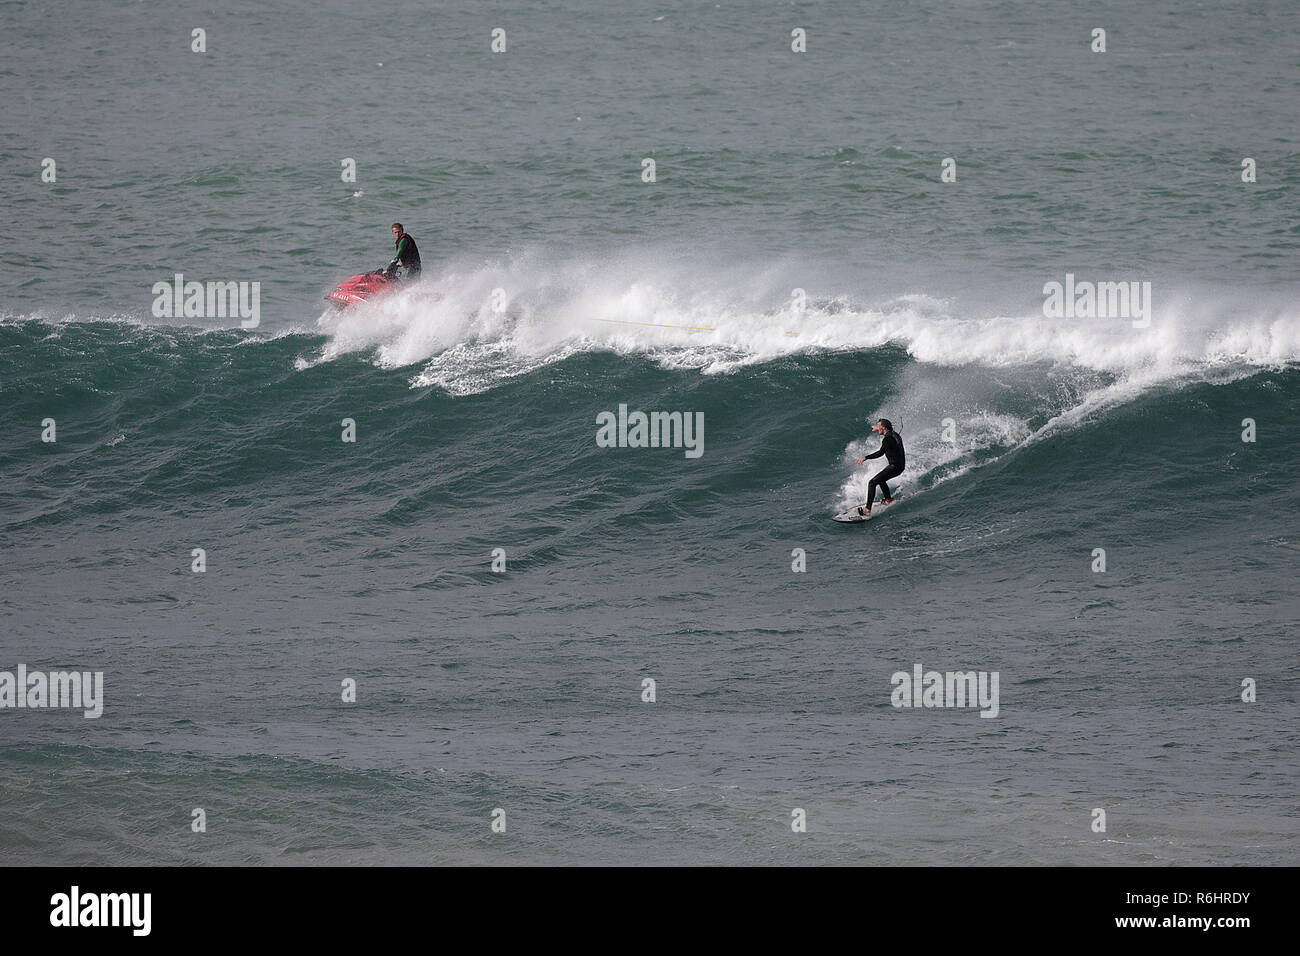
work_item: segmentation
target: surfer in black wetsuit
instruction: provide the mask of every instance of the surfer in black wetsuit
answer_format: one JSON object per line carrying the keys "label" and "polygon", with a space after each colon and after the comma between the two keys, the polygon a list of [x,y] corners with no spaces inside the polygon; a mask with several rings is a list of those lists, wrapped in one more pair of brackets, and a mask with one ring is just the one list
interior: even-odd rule
{"label": "surfer in black wetsuit", "polygon": [[858,464],[885,455],[888,465],[871,478],[867,503],[857,508],[857,514],[864,517],[869,515],[875,498],[877,486],[881,489],[884,503],[889,504],[894,500],[887,485],[887,481],[901,474],[905,467],[905,452],[901,437],[894,431],[890,420],[881,418],[872,426],[872,430],[882,434],[882,443],[879,450],[858,460]]}
{"label": "surfer in black wetsuit", "polygon": [[[392,224],[391,230],[395,238],[396,254],[384,271],[391,278],[409,279],[418,276],[421,270],[421,262],[418,250],[412,237],[406,234],[401,223],[396,222]],[[406,271],[399,276],[396,270],[400,267]]]}

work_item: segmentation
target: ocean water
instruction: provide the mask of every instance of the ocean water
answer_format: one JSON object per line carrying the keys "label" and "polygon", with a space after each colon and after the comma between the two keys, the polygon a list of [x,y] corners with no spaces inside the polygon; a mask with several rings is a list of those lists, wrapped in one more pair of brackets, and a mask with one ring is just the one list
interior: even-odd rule
{"label": "ocean water", "polygon": [[[0,224],[0,670],[103,672],[103,713],[0,707],[0,862],[24,864],[1296,864],[1300,859],[1298,572],[1300,431],[1300,9],[1290,2],[1230,3],[508,3],[461,11],[401,3],[164,4],[72,1],[0,5]],[[420,242],[424,278],[399,294],[344,314],[321,300],[340,279],[387,262],[395,218]],[[901,501],[863,526],[827,520],[865,495],[871,421],[883,415],[897,425],[909,451]],[[703,450],[598,446],[596,416],[619,408],[703,415]],[[893,707],[891,676],[923,670],[997,672],[999,709]],[[260,321],[154,315],[154,283],[258,282]],[[1146,317],[1046,317],[1044,284],[1076,280],[1151,283]],[[790,51],[792,29],[807,30],[807,53]]]}

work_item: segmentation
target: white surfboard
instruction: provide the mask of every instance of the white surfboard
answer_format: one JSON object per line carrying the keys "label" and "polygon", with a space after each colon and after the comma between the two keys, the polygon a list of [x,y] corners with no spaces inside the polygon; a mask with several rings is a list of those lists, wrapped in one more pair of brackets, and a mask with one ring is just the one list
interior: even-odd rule
{"label": "white surfboard", "polygon": [[879,499],[873,504],[871,512],[866,515],[859,515],[855,507],[833,516],[832,520],[843,523],[855,523],[867,521],[879,514],[881,510],[887,508],[901,499],[902,495],[895,491],[893,499],[888,503]]}

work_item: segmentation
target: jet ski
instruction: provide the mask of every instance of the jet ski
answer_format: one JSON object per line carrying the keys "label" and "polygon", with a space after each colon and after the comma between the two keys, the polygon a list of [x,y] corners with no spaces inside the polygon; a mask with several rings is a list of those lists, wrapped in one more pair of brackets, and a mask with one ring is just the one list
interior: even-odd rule
{"label": "jet ski", "polygon": [[360,304],[395,290],[402,283],[391,277],[385,270],[379,269],[343,280],[325,299],[345,308]]}
{"label": "jet ski", "polygon": [[[349,278],[340,283],[325,299],[344,309],[356,306],[391,293],[413,280],[402,281],[392,276],[383,268]],[[416,297],[429,302],[439,302],[443,297],[442,293],[425,291]]]}

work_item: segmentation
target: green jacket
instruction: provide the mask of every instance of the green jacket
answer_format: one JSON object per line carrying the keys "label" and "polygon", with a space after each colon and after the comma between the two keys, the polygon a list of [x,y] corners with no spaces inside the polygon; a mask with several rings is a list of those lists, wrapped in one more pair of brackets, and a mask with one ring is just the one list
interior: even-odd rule
{"label": "green jacket", "polygon": [[412,238],[408,234],[404,233],[396,239],[396,254],[389,264],[388,269],[392,270],[400,264],[406,269],[406,276],[414,275],[421,270],[421,262],[417,246]]}

